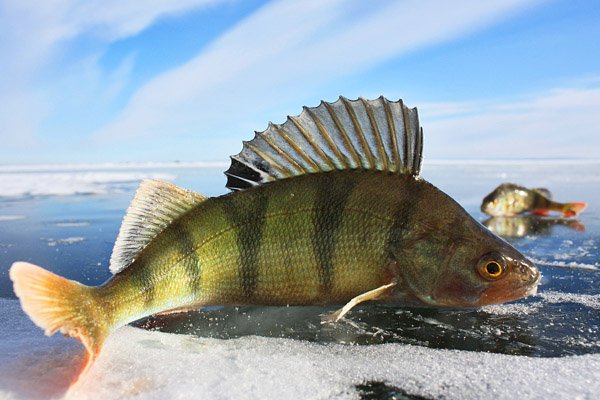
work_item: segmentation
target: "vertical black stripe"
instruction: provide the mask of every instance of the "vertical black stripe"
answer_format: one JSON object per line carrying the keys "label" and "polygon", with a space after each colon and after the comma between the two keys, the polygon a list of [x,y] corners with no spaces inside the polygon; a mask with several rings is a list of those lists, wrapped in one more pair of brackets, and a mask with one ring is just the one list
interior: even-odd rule
{"label": "vertical black stripe", "polygon": [[393,222],[389,229],[386,247],[390,256],[397,261],[402,261],[397,259],[397,251],[402,245],[402,243],[410,233],[414,233],[416,227],[414,226],[416,218],[420,210],[424,205],[420,204],[425,194],[425,182],[414,180],[413,176],[404,175],[403,190],[406,191],[406,196],[398,203],[398,207],[394,213],[393,218]]}
{"label": "vertical black stripe", "polygon": [[235,232],[238,251],[239,276],[241,288],[243,295],[246,300],[252,300],[258,283],[258,269],[259,255],[264,228],[266,221],[266,214],[268,207],[268,198],[263,188],[260,187],[256,189],[251,189],[238,195],[224,198],[222,203],[222,208],[231,225],[236,226]]}
{"label": "vertical black stripe", "polygon": [[198,255],[195,251],[195,243],[193,235],[188,224],[186,224],[179,219],[172,222],[169,229],[172,229],[177,240],[176,241],[179,255],[187,255],[187,258],[183,261],[184,272],[186,276],[186,280],[189,284],[189,287],[193,293],[199,293],[201,286],[201,276],[200,272],[201,268],[201,264]]}
{"label": "vertical black stripe", "polygon": [[334,271],[333,258],[335,254],[337,239],[337,232],[340,227],[344,217],[344,209],[351,195],[356,184],[355,180],[349,179],[343,181],[333,182],[327,175],[323,175],[317,188],[314,204],[314,216],[313,223],[314,233],[312,239],[312,247],[317,260],[317,265],[321,289],[321,293],[327,294],[331,292],[334,278]]}

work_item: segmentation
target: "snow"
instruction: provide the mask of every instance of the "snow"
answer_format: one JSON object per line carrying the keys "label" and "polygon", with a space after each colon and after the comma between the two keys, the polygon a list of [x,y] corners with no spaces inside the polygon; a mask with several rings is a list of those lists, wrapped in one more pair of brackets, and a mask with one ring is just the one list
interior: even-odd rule
{"label": "snow", "polygon": [[[593,264],[580,263],[573,261],[568,262],[560,261],[552,261],[544,260],[529,256],[530,260],[534,262],[537,265],[542,265],[558,267],[565,268],[574,268],[579,269],[594,270],[592,271],[598,270],[599,265]],[[554,257],[562,257],[560,254]],[[571,256],[567,254],[566,257]]]}
{"label": "snow", "polygon": [[69,221],[67,222],[58,222],[53,224],[54,226],[59,227],[82,227],[89,226],[91,222],[85,221]]}
{"label": "snow", "polygon": [[[297,340],[251,336],[226,340],[148,331],[132,327],[124,327],[111,334],[94,366],[67,395],[67,399],[114,399],[135,397],[139,399],[182,399],[193,398],[222,399],[240,398],[249,399],[349,399],[360,398],[355,386],[367,382],[383,382],[411,394],[428,398],[469,399],[596,398],[600,390],[600,354],[551,358],[540,358],[451,350],[442,350],[402,344],[388,344],[361,346],[332,343],[322,344]],[[17,300],[0,299],[0,318],[12,324],[0,324],[0,399],[29,399],[62,397],[82,360],[82,348],[75,341],[58,336],[48,338],[23,315]]]}
{"label": "snow", "polygon": [[552,304],[557,303],[563,303],[568,302],[577,303],[585,306],[591,308],[600,310],[600,295],[592,295],[569,293],[564,293],[553,291],[546,291],[538,294],[547,302]]}
{"label": "snow", "polygon": [[53,238],[47,239],[47,245],[51,247],[54,247],[58,245],[69,245],[79,243],[85,240],[85,238],[83,237],[66,237],[68,238],[51,239]]}
{"label": "snow", "polygon": [[113,163],[53,164],[9,165],[0,165],[0,198],[16,198],[28,196],[59,196],[79,194],[104,194],[117,191],[125,185],[134,186],[144,179],[155,179],[171,181],[176,180],[175,170],[188,170],[208,168],[226,168],[228,164],[221,162],[147,162],[143,163]]}
{"label": "snow", "polygon": [[110,170],[131,170],[150,169],[155,170],[159,169],[184,168],[207,168],[228,167],[229,164],[224,162],[213,162],[196,161],[192,162],[134,162],[112,163],[78,163],[56,164],[34,164],[12,165],[0,165],[0,173],[7,172],[38,172],[61,171],[87,171]]}
{"label": "snow", "polygon": [[23,219],[27,218],[26,217],[22,215],[0,215],[0,222],[7,221],[13,221]]}
{"label": "snow", "polygon": [[0,197],[47,196],[60,196],[78,194],[104,194],[119,189],[119,184],[136,183],[144,179],[152,179],[171,180],[175,179],[175,175],[168,173],[129,171],[114,171],[110,172],[94,171],[83,172],[79,171],[71,172],[30,172],[0,173]]}

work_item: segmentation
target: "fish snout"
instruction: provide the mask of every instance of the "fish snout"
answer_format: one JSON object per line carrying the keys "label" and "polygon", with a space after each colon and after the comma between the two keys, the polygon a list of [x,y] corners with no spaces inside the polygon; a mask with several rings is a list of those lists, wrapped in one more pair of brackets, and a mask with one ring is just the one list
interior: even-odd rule
{"label": "fish snout", "polygon": [[523,283],[523,286],[528,286],[533,288],[533,292],[528,293],[530,294],[535,293],[537,287],[541,279],[541,274],[539,270],[534,263],[528,260],[523,261],[519,261],[517,267]]}

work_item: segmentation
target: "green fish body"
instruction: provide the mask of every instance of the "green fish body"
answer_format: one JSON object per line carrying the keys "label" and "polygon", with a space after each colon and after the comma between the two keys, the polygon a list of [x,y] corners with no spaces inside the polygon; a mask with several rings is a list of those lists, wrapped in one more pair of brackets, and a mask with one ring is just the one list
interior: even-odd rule
{"label": "green fish body", "polygon": [[152,314],[193,309],[209,305],[306,305],[347,304],[329,319],[338,320],[360,301],[375,300],[402,305],[421,304],[432,306],[470,307],[513,300],[534,293],[540,278],[538,270],[516,250],[471,218],[454,200],[418,176],[421,160],[422,138],[415,109],[409,110],[400,102],[390,102],[384,99],[349,101],[343,98],[332,104],[324,103],[281,125],[273,125],[246,144],[227,172],[232,193],[211,199],[164,182],[145,181],[138,190],[125,217],[111,259],[112,278],[100,287],[89,287],[60,277],[28,263],[14,263],[10,275],[25,312],[50,335],[57,330],[81,340],[88,352],[87,368],[98,354],[107,335],[120,326]]}

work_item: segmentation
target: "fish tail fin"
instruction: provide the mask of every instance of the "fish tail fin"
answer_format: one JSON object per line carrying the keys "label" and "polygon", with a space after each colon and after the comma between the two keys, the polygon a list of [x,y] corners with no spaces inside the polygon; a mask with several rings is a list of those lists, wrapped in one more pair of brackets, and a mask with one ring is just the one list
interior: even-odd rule
{"label": "fish tail fin", "polygon": [[14,284],[14,290],[21,303],[23,309],[35,324],[44,330],[45,334],[49,336],[59,331],[82,342],[87,352],[84,366],[80,375],[87,371],[97,357],[104,342],[110,330],[108,325],[102,317],[105,313],[99,308],[97,289],[59,276],[40,267],[26,262],[15,262],[10,269],[10,277]]}
{"label": "fish tail fin", "polygon": [[571,203],[565,203],[562,209],[562,212],[565,217],[572,217],[576,216],[580,213],[586,208],[587,208],[587,203],[581,202],[575,202]]}

